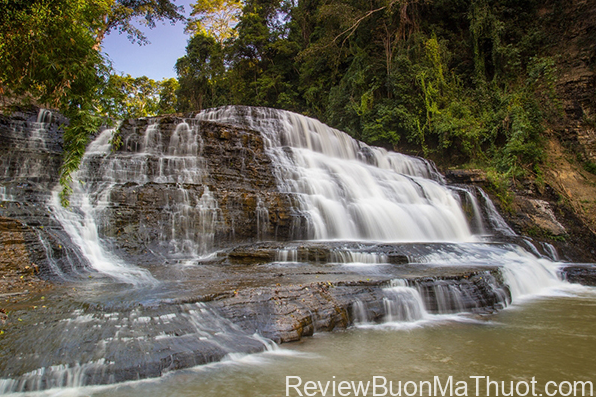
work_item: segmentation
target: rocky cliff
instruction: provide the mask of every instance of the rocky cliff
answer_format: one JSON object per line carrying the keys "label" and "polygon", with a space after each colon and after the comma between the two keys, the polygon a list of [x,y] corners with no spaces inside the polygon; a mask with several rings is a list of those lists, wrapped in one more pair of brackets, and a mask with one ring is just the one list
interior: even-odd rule
{"label": "rocky cliff", "polygon": [[[124,121],[119,130],[123,144],[117,151],[119,161],[104,161],[112,149],[103,149],[86,156],[84,161],[86,184],[92,190],[100,212],[98,230],[104,244],[131,263],[155,264],[263,240],[288,241],[303,236],[301,215],[296,212],[296,197],[278,190],[271,158],[265,153],[265,143],[261,134],[250,129],[173,116]],[[26,290],[26,282],[31,277],[48,279],[75,276],[86,268],[86,261],[52,214],[57,210],[51,201],[58,177],[61,152],[61,116],[42,110],[33,110],[0,117],[1,150],[4,173],[0,182],[1,195],[2,263],[5,278],[13,274],[11,291],[23,279],[21,290]],[[564,260],[595,261],[594,237],[555,190],[531,184],[515,191],[513,206],[500,205],[510,223],[518,233],[556,245]],[[451,171],[447,176],[452,183],[472,183],[491,190],[483,173]],[[185,133],[197,140],[196,153],[176,153],[176,142],[185,138]],[[180,125],[186,125],[184,132],[177,131]]]}
{"label": "rocky cliff", "polygon": [[68,249],[63,242],[68,241],[57,221],[51,217],[47,204],[50,199],[52,190],[58,179],[62,155],[62,132],[60,127],[66,120],[58,114],[39,109],[32,109],[13,113],[10,118],[0,114],[0,163],[2,167],[0,177],[0,270],[3,280],[0,284],[0,296],[16,296],[48,287],[41,279],[50,279],[56,276],[57,264],[65,268],[80,265],[73,263],[66,265]]}
{"label": "rocky cliff", "polygon": [[539,16],[547,34],[547,40],[551,43],[546,52],[556,60],[558,73],[556,87],[562,110],[559,119],[549,126],[545,179],[548,184],[554,188],[556,193],[591,230],[596,231],[596,158],[596,2],[592,0],[574,0],[572,1],[548,1],[543,4]]}

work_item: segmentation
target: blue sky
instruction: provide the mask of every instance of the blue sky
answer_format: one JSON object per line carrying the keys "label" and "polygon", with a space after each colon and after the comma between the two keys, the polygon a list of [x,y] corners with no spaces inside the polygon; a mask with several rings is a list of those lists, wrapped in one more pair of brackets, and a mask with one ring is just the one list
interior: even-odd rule
{"label": "blue sky", "polygon": [[[146,76],[155,80],[160,80],[167,77],[176,77],[174,66],[177,59],[185,54],[185,50],[189,36],[184,33],[184,22],[179,22],[173,26],[168,22],[164,23],[158,22],[154,29],[149,29],[145,27],[140,27],[149,40],[150,44],[142,46],[130,42],[125,34],[113,32],[106,36],[102,44],[103,52],[107,54],[116,72],[124,75],[129,74],[134,77]],[[189,4],[195,0],[174,0],[175,5],[183,5],[187,16],[189,15],[190,8]]]}

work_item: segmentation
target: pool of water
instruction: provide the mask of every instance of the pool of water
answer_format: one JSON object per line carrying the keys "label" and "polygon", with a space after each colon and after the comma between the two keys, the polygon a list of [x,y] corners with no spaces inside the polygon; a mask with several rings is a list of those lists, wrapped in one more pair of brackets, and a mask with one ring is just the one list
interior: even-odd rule
{"label": "pool of water", "polygon": [[[310,395],[323,396],[358,395],[396,395],[401,380],[402,395],[441,395],[434,387],[447,388],[451,379],[452,391],[448,390],[445,395],[536,395],[590,395],[589,383],[582,394],[580,381],[596,383],[596,289],[578,287],[545,297],[535,298],[489,316],[438,316],[429,321],[414,323],[400,323],[355,327],[343,332],[321,334],[256,355],[234,356],[225,362],[170,373],[162,378],[109,386],[49,390],[37,395],[110,396],[288,396]],[[350,383],[370,385],[366,394],[360,389],[356,395]],[[487,376],[492,383],[487,394],[486,388]],[[430,394],[424,381],[431,385]]]}

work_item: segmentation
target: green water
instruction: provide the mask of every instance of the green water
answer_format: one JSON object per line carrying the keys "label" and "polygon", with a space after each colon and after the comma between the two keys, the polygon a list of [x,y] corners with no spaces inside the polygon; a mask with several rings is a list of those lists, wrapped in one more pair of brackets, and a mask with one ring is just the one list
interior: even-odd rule
{"label": "green water", "polygon": [[[433,382],[436,375],[442,388],[452,378],[453,394],[486,396],[486,378],[469,378],[473,376],[483,376],[499,383],[490,390],[490,396],[509,394],[511,380],[514,386],[513,395],[525,395],[525,383],[531,388],[534,379],[534,390],[528,389],[528,395],[568,395],[567,384],[562,385],[561,394],[556,391],[562,382],[590,381],[596,385],[596,290],[584,288],[558,296],[537,298],[490,316],[476,317],[436,317],[424,323],[352,329],[330,334],[319,334],[269,353],[243,357],[230,362],[175,372],[157,380],[129,383],[117,386],[55,391],[60,395],[127,396],[298,396],[296,388],[286,389],[286,376],[300,377],[301,385],[298,389],[305,396],[304,384],[309,381],[320,381],[323,387],[329,382],[326,395],[333,396],[333,380],[336,386],[335,396],[341,395],[337,387],[341,381],[371,382],[367,395],[373,396],[373,377],[377,375],[377,384],[392,382],[396,394],[398,381],[411,382],[404,391],[411,394],[421,381]],[[323,396],[323,392],[306,389],[312,395]],[[297,384],[299,378],[289,378],[289,385]],[[381,396],[384,389],[380,387],[375,390]],[[577,394],[570,390],[571,395],[582,395],[579,388]],[[549,389],[543,389],[548,382],[557,382],[549,385]],[[424,385],[422,395],[429,395]],[[342,389],[343,394],[348,395],[349,389]]]}

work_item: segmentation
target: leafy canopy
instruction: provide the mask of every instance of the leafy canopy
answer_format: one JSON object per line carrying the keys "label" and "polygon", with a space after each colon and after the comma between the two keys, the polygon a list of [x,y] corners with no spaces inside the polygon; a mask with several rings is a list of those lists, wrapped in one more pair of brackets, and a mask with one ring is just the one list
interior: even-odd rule
{"label": "leafy canopy", "polygon": [[109,80],[110,68],[100,51],[101,42],[108,31],[115,30],[128,33],[131,40],[146,41],[141,31],[132,24],[133,19],[138,18],[151,28],[159,20],[182,20],[180,9],[168,0],[0,0],[0,93],[11,102],[23,103],[32,102],[58,109],[70,120],[65,129],[64,140],[64,159],[61,171],[61,183],[63,187],[63,204],[67,204],[67,197],[70,191],[71,173],[78,168],[90,135],[96,132],[102,121],[99,106],[100,99]]}
{"label": "leafy canopy", "polygon": [[[277,107],[311,115],[366,142],[426,156],[447,164],[471,164],[492,169],[508,177],[537,173],[544,158],[542,138],[546,123],[557,113],[554,86],[556,71],[553,59],[548,56],[548,13],[540,2],[533,0],[300,0],[246,0],[234,31],[222,40],[213,31],[197,29],[187,48],[187,54],[178,60],[177,69],[179,79],[178,106],[188,111],[223,104],[238,104]],[[195,9],[199,15],[209,15],[210,10],[226,9],[228,2],[200,0]]]}

